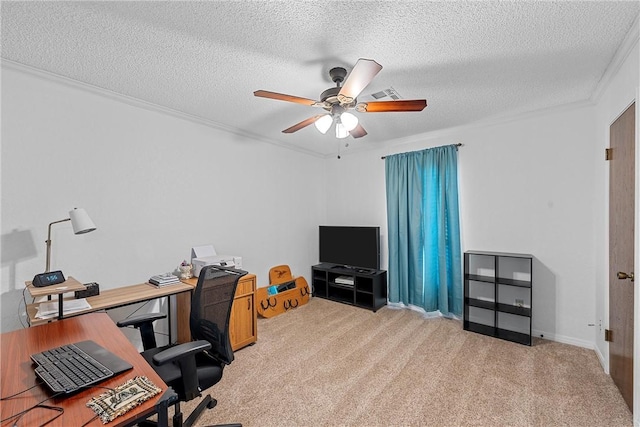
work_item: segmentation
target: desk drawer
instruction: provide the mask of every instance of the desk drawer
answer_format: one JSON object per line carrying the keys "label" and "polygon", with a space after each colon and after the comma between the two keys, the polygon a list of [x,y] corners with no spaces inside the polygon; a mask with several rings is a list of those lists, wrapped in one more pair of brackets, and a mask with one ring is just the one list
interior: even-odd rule
{"label": "desk drawer", "polygon": [[235,296],[237,297],[253,293],[255,290],[255,276],[246,278],[244,277],[239,280],[236,290]]}

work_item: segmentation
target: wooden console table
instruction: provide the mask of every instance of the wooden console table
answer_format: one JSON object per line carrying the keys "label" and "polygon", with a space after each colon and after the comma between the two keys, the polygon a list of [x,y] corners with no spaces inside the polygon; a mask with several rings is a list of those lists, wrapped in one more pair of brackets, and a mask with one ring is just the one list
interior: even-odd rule
{"label": "wooden console table", "polygon": [[[247,274],[239,279],[232,308],[230,323],[230,337],[232,348],[235,351],[257,341],[257,313],[255,300],[257,278],[255,274]],[[189,322],[190,309],[191,305],[190,298],[190,294],[179,294],[177,297],[178,317],[177,321],[178,325],[178,342],[182,343],[191,341]],[[197,278],[183,280],[184,283],[189,285],[194,289],[197,283]]]}
{"label": "wooden console table", "polygon": [[[159,298],[175,295],[179,297],[184,294],[189,299],[193,289],[193,286],[180,282],[180,283],[157,287],[148,283],[144,283],[116,288],[105,290],[101,290],[99,295],[85,298],[92,308],[71,313],[64,316],[66,318],[97,311],[116,308]],[[73,292],[77,288],[71,287],[64,289],[56,289],[65,286],[52,286],[40,288],[34,287],[30,281],[25,283],[32,297],[38,297],[58,294],[59,299],[63,297],[63,293]],[[37,310],[40,303],[27,304],[27,316],[30,326],[43,324],[56,319],[36,319]],[[169,298],[168,321],[171,326],[171,299]],[[180,304],[178,304],[178,323],[183,322],[180,311]],[[169,341],[172,342],[171,327],[169,327]],[[59,301],[74,300],[72,296]],[[86,288],[81,284],[81,289]],[[188,313],[187,315],[187,327],[188,325]]]}
{"label": "wooden console table", "polygon": [[[92,308],[67,314],[65,318],[102,310],[117,308],[154,299],[176,295],[176,307],[177,343],[191,342],[189,320],[192,294],[197,282],[197,278],[183,280],[179,283],[160,287],[145,283],[104,290],[100,290],[100,295],[85,298]],[[256,295],[257,279],[255,274],[247,274],[239,279],[232,309],[230,324],[230,336],[232,347],[234,351],[257,342],[257,313],[255,301]],[[70,276],[68,283],[41,288],[34,287],[30,281],[25,283],[32,297],[39,297],[57,294],[62,303],[66,300],[73,300],[73,297],[63,298],[63,294],[86,288]],[[27,304],[27,316],[30,326],[43,324],[57,319],[36,319],[37,310],[40,303]],[[172,325],[171,306],[171,300],[169,297],[168,322]],[[171,327],[169,327],[169,341],[172,342]]]}

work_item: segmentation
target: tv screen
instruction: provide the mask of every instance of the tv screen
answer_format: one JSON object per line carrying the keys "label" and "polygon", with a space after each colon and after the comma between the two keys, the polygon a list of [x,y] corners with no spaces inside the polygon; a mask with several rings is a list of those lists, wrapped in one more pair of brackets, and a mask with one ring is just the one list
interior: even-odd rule
{"label": "tv screen", "polygon": [[330,263],[342,265],[350,267],[356,267],[379,270],[380,266],[380,228],[371,226],[319,226],[319,259],[321,263]]}

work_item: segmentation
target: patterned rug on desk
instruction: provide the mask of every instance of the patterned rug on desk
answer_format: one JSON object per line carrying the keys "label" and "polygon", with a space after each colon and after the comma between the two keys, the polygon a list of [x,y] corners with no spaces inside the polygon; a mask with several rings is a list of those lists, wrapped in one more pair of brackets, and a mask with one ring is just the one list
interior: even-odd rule
{"label": "patterned rug on desk", "polygon": [[124,414],[131,409],[139,405],[143,402],[163,391],[146,377],[142,376],[138,376],[129,380],[125,383],[111,390],[91,399],[87,402],[86,406],[92,409],[102,421],[105,424]]}

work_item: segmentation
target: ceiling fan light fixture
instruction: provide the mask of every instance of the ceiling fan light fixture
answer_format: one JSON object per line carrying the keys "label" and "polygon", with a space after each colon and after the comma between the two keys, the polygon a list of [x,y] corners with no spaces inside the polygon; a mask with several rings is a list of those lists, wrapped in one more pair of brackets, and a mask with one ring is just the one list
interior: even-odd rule
{"label": "ceiling fan light fixture", "polygon": [[358,118],[354,115],[353,114],[348,112],[343,112],[340,117],[342,125],[346,128],[347,131],[351,131],[351,130],[355,129],[358,124]]}
{"label": "ceiling fan light fixture", "polygon": [[349,132],[343,124],[339,121],[337,121],[336,124],[336,138],[341,139],[346,138],[349,134]]}
{"label": "ceiling fan light fixture", "polygon": [[322,109],[321,113],[312,116],[282,131],[282,133],[291,134],[305,128],[313,123],[322,134],[326,134],[334,121],[336,125],[336,138],[341,139],[350,136],[357,139],[366,136],[367,132],[359,122],[358,117],[346,111],[354,109],[360,113],[387,112],[420,112],[427,106],[426,99],[406,100],[401,100],[394,91],[395,97],[388,93],[394,88],[373,94],[375,99],[388,94],[394,101],[374,101],[358,103],[357,98],[383,67],[372,59],[359,58],[349,73],[342,67],[334,67],[329,72],[330,78],[337,85],[322,92],[318,101],[312,99],[263,90],[254,91],[254,96],[295,103]]}
{"label": "ceiling fan light fixture", "polygon": [[333,122],[331,115],[327,114],[315,121],[315,126],[322,134],[326,134],[326,133],[331,126]]}

